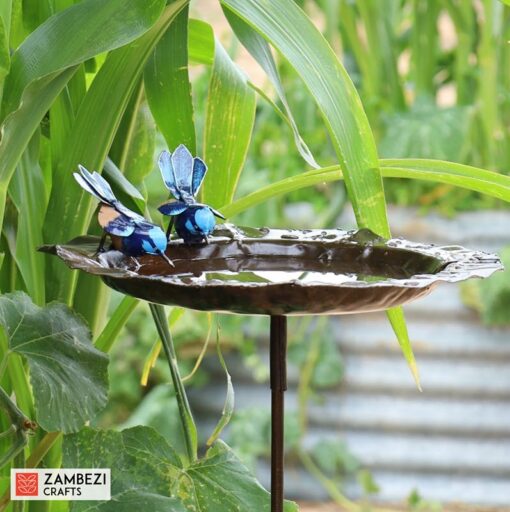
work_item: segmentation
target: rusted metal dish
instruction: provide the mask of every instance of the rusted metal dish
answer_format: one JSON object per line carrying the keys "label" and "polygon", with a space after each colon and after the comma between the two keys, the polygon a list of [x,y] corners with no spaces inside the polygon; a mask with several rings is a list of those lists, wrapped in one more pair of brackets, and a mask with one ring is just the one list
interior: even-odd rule
{"label": "rusted metal dish", "polygon": [[208,245],[186,245],[180,240],[172,240],[166,253],[176,266],[171,268],[161,257],[145,255],[135,259],[127,257],[115,250],[95,255],[99,240],[95,237],[79,237],[66,244],[41,247],[41,251],[57,255],[70,267],[100,276],[107,285],[119,291],[151,302],[206,311],[219,311],[243,314],[285,315],[340,314],[381,310],[403,304],[427,294],[440,282],[455,282],[474,277],[484,278],[503,268],[497,256],[456,246],[443,247],[421,244],[399,239],[384,240],[368,230],[351,231],[335,230],[286,230],[241,228],[227,224],[217,227]]}

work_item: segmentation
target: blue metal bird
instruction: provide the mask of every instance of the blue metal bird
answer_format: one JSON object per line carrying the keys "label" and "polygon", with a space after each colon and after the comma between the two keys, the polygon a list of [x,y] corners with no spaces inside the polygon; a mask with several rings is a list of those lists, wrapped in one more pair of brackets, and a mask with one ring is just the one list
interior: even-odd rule
{"label": "blue metal bird", "polygon": [[98,199],[101,204],[98,214],[98,220],[105,233],[104,233],[97,252],[102,252],[107,233],[111,238],[113,247],[129,256],[138,256],[148,253],[162,256],[170,265],[174,266],[165,253],[168,243],[166,235],[162,229],[148,221],[140,215],[130,210],[119,202],[113,193],[111,188],[107,181],[96,172],[91,173],[79,164],[80,174],[74,172],[74,177],[81,187]]}
{"label": "blue metal bird", "polygon": [[199,190],[207,171],[207,165],[198,157],[193,158],[187,147],[181,144],[176,149],[173,154],[167,151],[163,151],[160,156],[158,162],[165,185],[176,200],[165,203],[158,208],[161,213],[172,217],[167,230],[167,236],[169,236],[175,221],[176,233],[187,243],[207,242],[207,238],[212,232],[216,223],[215,216],[225,220],[225,218],[221,213],[209,206],[197,202],[195,197]]}

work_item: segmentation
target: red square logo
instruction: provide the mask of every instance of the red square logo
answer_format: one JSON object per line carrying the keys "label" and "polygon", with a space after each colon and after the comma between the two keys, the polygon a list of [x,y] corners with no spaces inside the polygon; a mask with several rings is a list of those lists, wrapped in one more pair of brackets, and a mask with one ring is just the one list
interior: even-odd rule
{"label": "red square logo", "polygon": [[16,473],[16,496],[38,496],[38,473],[22,472],[24,473]]}

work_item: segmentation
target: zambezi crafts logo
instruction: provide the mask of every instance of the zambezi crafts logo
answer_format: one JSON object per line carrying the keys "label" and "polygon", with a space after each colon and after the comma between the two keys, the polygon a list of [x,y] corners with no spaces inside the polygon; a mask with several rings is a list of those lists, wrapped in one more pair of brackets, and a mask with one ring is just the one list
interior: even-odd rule
{"label": "zambezi crafts logo", "polygon": [[32,472],[27,473],[16,473],[15,483],[16,489],[16,495],[25,497],[28,496],[37,496],[39,487],[38,482],[38,473]]}
{"label": "zambezi crafts logo", "polygon": [[50,500],[82,500],[107,501],[111,499],[111,492],[110,488],[111,482],[110,469],[12,469],[11,470],[11,500],[39,500],[43,501]]}

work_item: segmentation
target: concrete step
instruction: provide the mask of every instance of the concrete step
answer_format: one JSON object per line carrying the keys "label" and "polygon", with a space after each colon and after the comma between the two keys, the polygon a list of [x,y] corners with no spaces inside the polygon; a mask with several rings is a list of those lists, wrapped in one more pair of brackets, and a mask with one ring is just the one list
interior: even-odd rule
{"label": "concrete step", "polygon": [[[342,394],[330,392],[321,395],[320,403],[312,403],[309,408],[310,428],[330,428],[332,432],[342,432],[346,430],[359,430],[369,431],[375,436],[393,431],[396,435],[411,433],[427,434],[432,438],[443,435],[449,435],[463,438],[472,437],[483,437],[493,439],[510,438],[510,401],[487,400],[485,401],[460,399],[429,398],[423,395],[412,397],[397,397],[390,395]],[[209,415],[213,417],[219,415],[223,406],[225,386],[219,385],[209,385],[203,389],[190,393],[194,409],[203,416]],[[260,407],[269,409],[270,397],[269,389],[264,386],[252,386],[234,382],[237,409],[249,407]],[[286,403],[287,411],[297,410],[297,392],[291,388],[286,395]]]}

